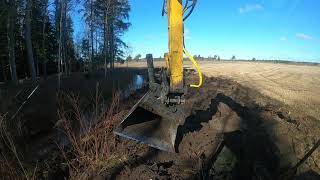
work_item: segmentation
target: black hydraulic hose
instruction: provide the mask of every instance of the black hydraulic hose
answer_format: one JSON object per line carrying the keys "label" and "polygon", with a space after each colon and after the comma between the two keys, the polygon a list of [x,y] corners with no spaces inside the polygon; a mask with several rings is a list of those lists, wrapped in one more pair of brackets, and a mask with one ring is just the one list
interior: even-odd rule
{"label": "black hydraulic hose", "polygon": [[183,21],[185,21],[192,13],[197,3],[197,0],[192,0],[193,2],[191,6],[187,7],[187,9],[191,7],[191,9],[188,13],[184,18]]}
{"label": "black hydraulic hose", "polygon": [[186,1],[185,5],[183,9],[186,10],[188,6],[189,0],[186,0]]}
{"label": "black hydraulic hose", "polygon": [[162,11],[162,15],[163,17],[166,12],[165,10],[166,6],[165,8],[166,4],[166,0],[163,0],[163,6]]}
{"label": "black hydraulic hose", "polygon": [[[196,5],[197,1],[198,0],[186,0],[183,10],[184,12],[188,10],[190,7],[191,9],[188,13],[183,19],[184,22],[192,13]],[[163,0],[162,15],[163,16],[167,13],[166,10],[166,6],[167,0]],[[194,2],[190,5],[189,6],[189,1],[193,1]]]}

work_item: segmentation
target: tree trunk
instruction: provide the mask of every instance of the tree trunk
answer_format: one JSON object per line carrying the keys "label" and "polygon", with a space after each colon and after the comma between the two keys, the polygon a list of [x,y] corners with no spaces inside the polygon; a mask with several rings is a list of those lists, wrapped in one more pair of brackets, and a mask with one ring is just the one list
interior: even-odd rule
{"label": "tree trunk", "polygon": [[47,72],[46,65],[47,61],[46,57],[45,40],[46,37],[45,32],[47,20],[47,5],[48,1],[45,1],[44,4],[43,20],[42,33],[42,59],[43,57],[42,62],[42,68],[44,79],[48,78],[47,77]]}
{"label": "tree trunk", "polygon": [[8,38],[8,44],[9,58],[11,77],[12,81],[16,86],[18,83],[18,79],[16,70],[15,53],[15,33],[14,35],[15,30],[16,16],[16,11],[15,0],[9,0],[8,17],[7,29],[8,33],[7,32]]}
{"label": "tree trunk", "polygon": [[110,51],[111,49],[110,54],[111,58],[112,70],[114,70],[114,63],[115,59],[114,61],[115,56],[114,52],[115,48],[114,43],[114,32],[113,25],[111,22],[110,35],[111,43],[110,47],[111,45]]}
{"label": "tree trunk", "polygon": [[0,61],[2,62],[2,70],[4,82],[8,81],[7,80],[5,68],[5,64],[4,60]]}
{"label": "tree trunk", "polygon": [[35,53],[36,53],[35,56],[37,58],[34,58],[36,71],[36,76],[39,77],[39,64],[37,56],[38,58],[37,54],[37,50]]}
{"label": "tree trunk", "polygon": [[63,47],[63,52],[64,66],[65,74],[68,75],[68,61],[69,61],[67,57],[67,0],[64,0],[63,3],[64,3],[63,6],[63,39],[62,43],[64,48]]}
{"label": "tree trunk", "polygon": [[93,69],[93,65],[94,53],[94,49],[93,34],[93,2],[94,1],[90,0],[90,25],[91,23],[90,28],[90,32],[91,30],[90,34],[91,38],[90,36],[91,42],[91,72]]}
{"label": "tree trunk", "polygon": [[104,63],[105,77],[106,80],[107,76],[107,31],[106,33],[107,29],[108,18],[107,15],[107,7],[105,7],[104,18]]}
{"label": "tree trunk", "polygon": [[[69,77],[71,75],[72,69],[71,57],[68,57],[67,55],[67,59],[68,65],[67,63],[68,68],[68,72],[67,70]],[[70,43],[68,39],[68,45]],[[68,52],[67,53],[68,55]]]}
{"label": "tree trunk", "polygon": [[34,85],[36,82],[36,74],[34,61],[33,54],[33,50],[31,38],[31,14],[32,4],[32,0],[27,0],[26,11],[26,44],[29,68],[31,76],[32,82]]}
{"label": "tree trunk", "polygon": [[112,72],[114,68],[114,57],[115,59],[114,52],[115,47],[114,44],[114,25],[113,27],[114,19],[114,4],[112,4],[111,7],[111,13],[110,13],[112,16],[109,23],[109,32],[110,30],[109,34],[110,48],[109,57],[110,55],[110,65]]}
{"label": "tree trunk", "polygon": [[47,79],[47,64],[48,63],[44,62],[42,64],[42,69],[43,73],[42,71],[44,79]]}
{"label": "tree trunk", "polygon": [[58,61],[58,89],[62,88],[61,87],[61,70],[62,54],[62,14],[63,16],[62,0],[60,0],[59,4],[60,8],[60,12],[59,27],[59,44]]}
{"label": "tree trunk", "polygon": [[97,31],[94,33],[95,37],[95,49],[94,54],[96,54],[97,56],[98,52],[98,32]]}
{"label": "tree trunk", "polygon": [[107,51],[108,62],[110,66],[110,72],[112,72],[112,42],[111,38],[112,40],[111,29],[111,24],[110,26],[112,19],[109,19],[109,21],[107,27],[107,39],[108,37],[107,43],[108,41],[107,46],[108,53]]}

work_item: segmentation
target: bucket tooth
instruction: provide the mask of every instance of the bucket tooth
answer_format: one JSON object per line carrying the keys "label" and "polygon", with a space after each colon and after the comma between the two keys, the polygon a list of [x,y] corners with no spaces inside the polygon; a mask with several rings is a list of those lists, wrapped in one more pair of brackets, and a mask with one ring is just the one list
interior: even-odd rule
{"label": "bucket tooth", "polygon": [[144,143],[152,147],[165,151],[171,152],[175,152],[175,143],[177,132],[178,126],[184,123],[185,116],[183,112],[179,110],[173,112],[156,97],[150,91],[142,97],[133,107],[128,114],[122,121],[118,127],[114,131],[114,133],[120,136],[134,140],[139,142]]}

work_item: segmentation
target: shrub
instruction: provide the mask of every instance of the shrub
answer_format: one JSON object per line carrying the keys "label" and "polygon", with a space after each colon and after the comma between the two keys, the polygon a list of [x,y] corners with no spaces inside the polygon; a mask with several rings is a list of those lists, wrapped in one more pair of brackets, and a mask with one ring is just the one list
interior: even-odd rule
{"label": "shrub", "polygon": [[[82,176],[85,174],[98,174],[104,171],[105,169],[110,168],[116,164],[126,160],[126,154],[117,153],[117,142],[112,132],[114,126],[121,115],[115,113],[119,112],[119,94],[114,95],[111,102],[107,108],[100,108],[104,106],[99,101],[99,96],[97,92],[93,109],[92,107],[92,116],[85,116],[85,111],[81,107],[79,96],[64,94],[60,97],[67,101],[59,110],[58,115],[62,124],[62,128],[66,135],[70,144],[68,148],[59,147],[67,163],[71,177],[77,178]],[[72,109],[71,110],[67,110],[66,106]]]}

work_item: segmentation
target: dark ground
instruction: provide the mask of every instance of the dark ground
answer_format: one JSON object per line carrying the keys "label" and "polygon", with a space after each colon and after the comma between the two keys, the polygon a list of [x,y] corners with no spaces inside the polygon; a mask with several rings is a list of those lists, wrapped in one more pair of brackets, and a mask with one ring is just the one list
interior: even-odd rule
{"label": "dark ground", "polygon": [[[1,87],[2,93],[0,107],[0,114],[5,114],[9,127],[14,135],[20,152],[22,156],[22,160],[30,164],[34,164],[38,161],[45,160],[52,151],[59,151],[56,146],[56,143],[65,143],[64,137],[62,138],[57,126],[59,122],[58,112],[61,100],[58,96],[58,92],[77,95],[81,97],[81,104],[85,109],[89,110],[94,102],[96,93],[97,83],[99,83],[98,90],[102,100],[107,104],[115,92],[122,91],[125,97],[128,92],[135,90],[136,86],[141,86],[143,82],[134,82],[141,80],[136,78],[137,75],[145,76],[145,71],[137,68],[127,69],[121,68],[115,70],[112,75],[108,74],[108,79],[105,80],[103,71],[91,74],[81,73],[72,73],[72,76],[62,76],[60,92],[58,89],[58,83],[57,76],[50,76],[47,80],[39,79],[38,83],[34,86],[27,80],[18,86],[14,86],[2,84]],[[37,85],[40,86],[13,119],[12,118],[19,108],[27,98]]]}
{"label": "dark ground", "polygon": [[[260,93],[242,86],[236,82],[225,79],[205,78],[204,86],[200,89],[190,89],[185,109],[190,115],[183,126],[179,128],[179,136],[177,141],[179,154],[166,153],[147,147],[138,155],[131,156],[129,160],[114,168],[105,172],[103,176],[109,179],[295,179],[320,179],[320,154],[319,149],[314,152],[302,166],[292,173],[291,169],[316,142],[320,136],[320,128],[319,121],[310,117],[302,117],[293,119],[279,102],[263,96]],[[187,83],[197,81],[195,74],[188,74]]]}
{"label": "dark ground", "polygon": [[[298,162],[320,137],[320,129],[319,120],[308,117],[291,117],[286,109],[278,102],[266,97],[231,80],[214,78],[204,78],[204,86],[200,89],[190,89],[184,109],[189,115],[184,125],[179,128],[177,142],[178,154],[162,152],[152,148],[129,141],[120,139],[110,134],[110,139],[115,139],[120,143],[115,146],[119,153],[128,154],[128,159],[120,161],[111,167],[99,172],[89,172],[79,175],[78,179],[90,178],[111,179],[253,179],[308,179],[320,179],[320,153],[318,148],[295,173],[285,173]],[[45,83],[41,83],[39,91],[33,97],[17,118],[22,122],[21,129],[24,134],[25,150],[25,161],[46,161],[49,153],[56,150],[46,148],[53,145],[55,140],[53,128],[57,121],[56,79],[52,78]],[[63,86],[64,91],[80,92],[81,96],[85,97],[84,103],[89,105],[93,102],[89,99],[94,95],[97,79],[101,79],[101,75],[87,77],[80,74],[76,74],[71,77],[64,77]],[[112,91],[116,86],[123,90],[132,82],[132,78],[136,73],[145,75],[146,70],[131,69],[125,79],[119,79],[118,84],[111,81],[99,81],[104,97],[111,97]],[[123,99],[122,114],[129,111],[130,107],[142,96],[144,91],[139,91]],[[68,169],[55,169],[52,165],[51,177],[62,178],[63,176],[68,177]],[[187,84],[197,81],[196,74],[189,72],[187,76]],[[13,111],[10,105],[1,103],[1,112]],[[124,69],[117,71],[115,77],[123,77]],[[57,163],[63,162],[60,157]]]}

